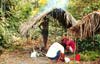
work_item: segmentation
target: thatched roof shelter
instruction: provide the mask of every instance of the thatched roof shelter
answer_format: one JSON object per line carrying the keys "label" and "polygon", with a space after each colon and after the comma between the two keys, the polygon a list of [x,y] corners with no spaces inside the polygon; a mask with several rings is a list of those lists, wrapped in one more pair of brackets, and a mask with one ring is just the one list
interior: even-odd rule
{"label": "thatched roof shelter", "polygon": [[46,43],[47,42],[48,32],[48,27],[49,23],[48,25],[49,21],[50,16],[51,17],[57,20],[58,20],[58,21],[62,27],[66,30],[67,30],[67,28],[71,27],[77,24],[77,22],[72,15],[68,12],[61,9],[53,9],[53,10],[46,12],[43,13],[34,17],[28,21],[24,23],[20,26],[20,32],[22,35],[26,35],[29,29],[33,28],[35,30],[37,27],[42,26],[41,31],[42,29],[43,38],[45,39],[44,42]]}
{"label": "thatched roof shelter", "polygon": [[[37,27],[43,22],[44,22],[44,18],[49,17],[47,16],[51,17],[49,16],[53,17],[53,18],[58,20],[64,27],[68,28],[77,24],[77,22],[73,16],[68,12],[61,9],[54,9],[48,12],[43,13],[39,15],[37,15],[33,17],[26,22],[25,22],[21,25],[19,29],[20,29],[20,33],[23,35],[26,35],[27,31],[32,28],[33,28],[33,29]],[[42,21],[41,22],[41,20],[42,20]],[[49,21],[48,20],[48,22],[49,22]]]}
{"label": "thatched roof shelter", "polygon": [[78,24],[74,26],[69,29],[68,28],[68,32],[72,34],[74,36],[78,38],[84,39],[85,38],[92,37],[96,34],[100,33],[100,12],[96,11],[94,12],[93,12],[85,16],[80,20]]}

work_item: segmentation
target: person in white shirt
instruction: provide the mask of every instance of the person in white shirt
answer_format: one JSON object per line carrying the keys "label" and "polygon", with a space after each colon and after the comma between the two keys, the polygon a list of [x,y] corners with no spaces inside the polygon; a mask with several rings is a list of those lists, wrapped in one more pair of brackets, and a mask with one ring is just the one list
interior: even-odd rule
{"label": "person in white shirt", "polygon": [[52,64],[52,60],[56,60],[58,63],[60,60],[64,60],[64,48],[60,43],[56,42],[54,42],[50,47],[47,52],[46,56],[50,59],[50,63]]}

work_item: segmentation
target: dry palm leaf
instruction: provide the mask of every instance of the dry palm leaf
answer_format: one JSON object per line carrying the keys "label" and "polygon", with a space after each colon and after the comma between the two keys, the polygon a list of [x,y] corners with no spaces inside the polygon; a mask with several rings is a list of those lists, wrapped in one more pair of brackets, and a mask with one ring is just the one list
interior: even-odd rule
{"label": "dry palm leaf", "polygon": [[83,17],[80,21],[80,23],[79,23],[75,26],[74,26],[67,30],[70,32],[70,33],[76,37],[81,38],[83,39],[88,37],[92,37],[96,34],[100,33],[100,12],[96,11],[94,12],[93,12]]}

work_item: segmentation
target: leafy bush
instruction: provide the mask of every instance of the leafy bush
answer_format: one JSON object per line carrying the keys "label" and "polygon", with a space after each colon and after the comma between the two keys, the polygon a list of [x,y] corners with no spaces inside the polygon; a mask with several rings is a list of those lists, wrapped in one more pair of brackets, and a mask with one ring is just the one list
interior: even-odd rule
{"label": "leafy bush", "polygon": [[69,6],[68,6],[67,10],[77,19],[81,19],[82,17],[82,16],[86,15],[91,12],[94,11],[99,10],[100,8],[100,0],[76,0],[78,1],[74,0],[70,0]]}
{"label": "leafy bush", "polygon": [[81,52],[87,50],[87,51],[91,51],[100,50],[100,35],[95,35],[93,40],[93,38],[88,38],[83,40],[77,39],[77,43],[78,51]]}
{"label": "leafy bush", "polygon": [[2,10],[0,7],[0,13],[1,11],[0,18],[0,47],[5,48],[9,48],[13,45],[11,44],[14,44],[13,40],[13,36],[17,37],[21,37],[20,36],[18,29],[21,23],[23,23],[23,21],[27,19],[27,18],[31,16],[31,12],[33,8],[31,2],[27,2],[27,1],[24,2],[21,0],[22,1],[18,0],[4,0],[0,3],[2,6]]}
{"label": "leafy bush", "polygon": [[81,59],[81,60],[86,61],[93,61],[100,57],[99,54],[100,56],[100,51],[84,51],[80,53]]}
{"label": "leafy bush", "polygon": [[83,9],[83,14],[87,14],[93,11],[96,11],[100,9],[100,1],[97,2],[99,3],[90,3],[92,4],[88,6],[84,8]]}
{"label": "leafy bush", "polygon": [[78,52],[79,52],[81,56],[81,60],[86,61],[91,61],[95,60],[100,57],[100,35],[95,35],[94,38],[89,38],[82,40],[78,39],[77,42]]}

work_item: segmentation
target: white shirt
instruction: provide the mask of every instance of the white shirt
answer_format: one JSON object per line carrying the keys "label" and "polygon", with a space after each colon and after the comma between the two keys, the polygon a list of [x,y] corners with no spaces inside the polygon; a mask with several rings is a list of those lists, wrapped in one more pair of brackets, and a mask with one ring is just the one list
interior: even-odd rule
{"label": "white shirt", "polygon": [[57,42],[55,42],[55,43],[51,45],[47,52],[46,56],[52,58],[54,58],[57,54],[58,51],[61,51],[61,53],[64,53],[64,47],[60,44]]}

